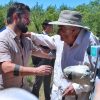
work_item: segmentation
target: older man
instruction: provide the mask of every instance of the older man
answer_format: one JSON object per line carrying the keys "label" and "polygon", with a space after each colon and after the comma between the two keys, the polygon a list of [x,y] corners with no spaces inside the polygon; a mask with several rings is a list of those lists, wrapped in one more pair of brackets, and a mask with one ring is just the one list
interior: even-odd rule
{"label": "older man", "polygon": [[[43,35],[32,33],[31,32],[31,37],[34,42],[39,45],[40,44],[44,45],[45,46],[49,46],[49,48],[54,49],[56,49],[56,57],[54,69],[53,87],[52,89],[51,100],[89,100],[89,96],[90,90],[91,90],[90,85],[84,84],[73,83],[73,82],[66,79],[63,72],[63,69],[69,66],[79,65],[81,63],[88,63],[91,67],[90,60],[88,57],[87,52],[86,52],[88,47],[92,44],[97,44],[97,41],[94,35],[89,31],[87,27],[86,27],[81,24],[82,20],[82,16],[79,12],[75,11],[64,10],[60,13],[58,21],[51,22],[48,24],[54,24],[58,25],[59,29],[58,31],[58,35],[55,35],[51,37]],[[83,58],[87,58],[89,60],[87,60]],[[80,68],[81,70],[81,67]]]}

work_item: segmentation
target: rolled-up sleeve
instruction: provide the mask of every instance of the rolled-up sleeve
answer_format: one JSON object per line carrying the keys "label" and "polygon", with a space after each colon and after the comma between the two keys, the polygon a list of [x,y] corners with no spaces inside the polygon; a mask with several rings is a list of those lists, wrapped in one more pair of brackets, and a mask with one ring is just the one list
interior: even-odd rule
{"label": "rolled-up sleeve", "polygon": [[53,37],[49,37],[51,36],[41,34],[31,33],[31,38],[33,42],[35,42],[36,45],[43,45],[49,47],[51,49],[55,49],[56,48],[55,44],[53,40]]}
{"label": "rolled-up sleeve", "polygon": [[11,61],[11,58],[9,48],[7,45],[4,40],[0,39],[0,62],[9,61]]}

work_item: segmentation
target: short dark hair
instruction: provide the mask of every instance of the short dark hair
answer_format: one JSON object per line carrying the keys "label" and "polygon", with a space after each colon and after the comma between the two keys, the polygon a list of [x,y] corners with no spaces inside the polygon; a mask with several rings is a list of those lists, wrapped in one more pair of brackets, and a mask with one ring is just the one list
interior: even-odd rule
{"label": "short dark hair", "polygon": [[52,26],[48,23],[52,21],[50,20],[46,20],[48,19],[44,20],[44,22],[42,24],[42,28],[44,29],[48,26]]}
{"label": "short dark hair", "polygon": [[30,10],[29,6],[26,5],[22,3],[15,2],[15,4],[14,2],[8,10],[7,13],[7,24],[11,24],[13,22],[12,17],[15,12],[19,14],[19,15],[23,13],[24,13],[25,9],[26,10],[30,12]]}

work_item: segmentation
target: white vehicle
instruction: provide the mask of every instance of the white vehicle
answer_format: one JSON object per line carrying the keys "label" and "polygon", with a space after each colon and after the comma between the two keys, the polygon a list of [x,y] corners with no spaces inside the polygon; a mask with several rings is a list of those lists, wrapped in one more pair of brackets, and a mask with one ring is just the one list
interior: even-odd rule
{"label": "white vehicle", "polygon": [[89,67],[85,65],[76,65],[74,66],[70,66],[65,68],[63,71],[66,78],[71,81],[79,84],[85,84],[90,85],[92,80],[93,76],[94,73],[90,71]]}
{"label": "white vehicle", "polygon": [[1,90],[0,93],[0,100],[38,100],[34,95],[30,93],[23,89],[17,88],[9,88],[7,89]]}

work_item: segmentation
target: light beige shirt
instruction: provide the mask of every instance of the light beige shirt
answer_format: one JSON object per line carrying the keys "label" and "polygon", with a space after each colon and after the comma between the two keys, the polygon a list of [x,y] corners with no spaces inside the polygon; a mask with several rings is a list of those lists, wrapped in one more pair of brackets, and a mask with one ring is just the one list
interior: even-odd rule
{"label": "light beige shirt", "polygon": [[[34,45],[33,45],[31,40],[29,38],[23,37],[22,39],[23,49],[20,43],[21,42],[19,38],[18,40],[18,38],[14,32],[15,31],[13,31],[7,27],[5,30],[0,33],[0,62],[9,61],[11,61],[13,63],[25,66],[27,66],[29,57],[31,53],[34,48]],[[0,77],[0,85],[5,88],[12,87],[20,87],[22,84],[22,76],[13,76],[13,75],[9,73],[10,74],[5,74],[2,72],[1,72]],[[1,67],[0,70],[1,71]]]}

